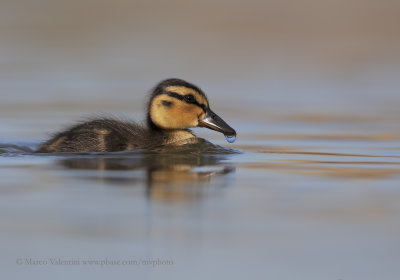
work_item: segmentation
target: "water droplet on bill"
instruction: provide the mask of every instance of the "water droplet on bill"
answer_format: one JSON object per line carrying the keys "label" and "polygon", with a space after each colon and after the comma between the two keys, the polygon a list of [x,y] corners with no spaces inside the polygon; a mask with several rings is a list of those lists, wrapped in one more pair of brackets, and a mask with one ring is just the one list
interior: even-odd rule
{"label": "water droplet on bill", "polygon": [[236,136],[229,136],[225,135],[226,140],[230,143],[231,143],[235,142],[236,138]]}

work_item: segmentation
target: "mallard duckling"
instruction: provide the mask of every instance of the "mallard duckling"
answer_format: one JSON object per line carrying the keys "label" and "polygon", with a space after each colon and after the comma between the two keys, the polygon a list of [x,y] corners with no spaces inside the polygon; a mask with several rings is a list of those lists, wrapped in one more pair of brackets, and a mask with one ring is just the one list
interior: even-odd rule
{"label": "mallard duckling", "polygon": [[111,152],[138,149],[149,149],[165,145],[174,144],[179,145],[195,141],[196,137],[188,128],[195,127],[205,127],[222,133],[227,136],[236,137],[236,131],[210,109],[208,99],[200,88],[181,79],[168,79],[159,83],[154,89],[150,97],[147,114],[147,124],[143,125],[133,122],[129,122],[117,119],[107,118],[95,119],[79,124],[57,134],[52,138],[41,145],[37,151],[41,153],[64,152]]}

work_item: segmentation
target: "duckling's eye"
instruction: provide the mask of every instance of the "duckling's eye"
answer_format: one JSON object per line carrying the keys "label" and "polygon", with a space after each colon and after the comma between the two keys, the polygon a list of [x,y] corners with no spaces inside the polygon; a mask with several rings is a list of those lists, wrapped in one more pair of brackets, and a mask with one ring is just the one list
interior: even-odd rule
{"label": "duckling's eye", "polygon": [[188,103],[195,103],[196,99],[195,101],[195,97],[191,94],[188,94],[184,96],[184,100]]}

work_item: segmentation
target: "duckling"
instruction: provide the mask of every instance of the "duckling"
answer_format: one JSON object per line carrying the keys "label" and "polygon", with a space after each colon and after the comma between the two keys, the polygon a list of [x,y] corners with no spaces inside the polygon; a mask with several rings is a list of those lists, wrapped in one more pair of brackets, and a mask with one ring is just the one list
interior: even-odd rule
{"label": "duckling", "polygon": [[180,79],[167,79],[159,83],[152,92],[147,107],[147,122],[143,125],[114,118],[102,118],[86,121],[56,134],[49,140],[43,143],[36,152],[41,153],[64,152],[112,152],[139,149],[150,149],[165,145],[181,145],[187,143],[192,143],[196,141],[196,136],[188,129],[192,127],[205,127],[222,133],[226,136],[236,137],[236,132],[227,123],[210,109],[208,98],[199,87]]}

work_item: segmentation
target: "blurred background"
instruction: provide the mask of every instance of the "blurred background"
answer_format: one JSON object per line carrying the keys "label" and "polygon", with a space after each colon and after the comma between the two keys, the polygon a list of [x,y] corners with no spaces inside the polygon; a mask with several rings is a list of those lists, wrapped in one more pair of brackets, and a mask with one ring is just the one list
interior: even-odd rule
{"label": "blurred background", "polygon": [[[399,279],[400,241],[400,193],[398,188],[400,173],[400,0],[247,0],[158,1],[98,0],[0,0],[0,266],[4,279],[40,276],[61,279],[83,277],[139,279],[153,277],[177,279],[245,279],[251,276],[264,279],[313,279],[352,280]],[[182,78],[199,86],[208,94],[212,109],[239,132],[235,145],[228,144],[220,133],[204,129],[194,129],[198,135],[214,143],[242,151],[235,154],[171,153],[161,156],[131,152],[105,155],[68,156],[31,154],[32,150],[52,132],[83,118],[103,113],[143,120],[148,93],[158,81],[172,77]],[[24,257],[41,258],[103,258],[122,259],[141,258],[174,260],[173,267],[123,267],[19,266],[15,261]]]}
{"label": "blurred background", "polygon": [[179,77],[199,85],[209,96],[216,111],[222,111],[224,116],[240,118],[241,112],[251,119],[303,119],[317,121],[335,119],[353,120],[366,117],[370,121],[399,119],[400,35],[400,2],[394,0],[372,1],[358,0],[246,1],[131,1],[120,0],[110,1],[95,0],[63,1],[41,0],[2,1],[0,3],[0,82],[2,131],[9,130],[8,136],[31,136],[41,138],[47,131],[57,128],[71,118],[99,112],[123,113],[141,120],[147,92],[160,80],[170,77]]}

